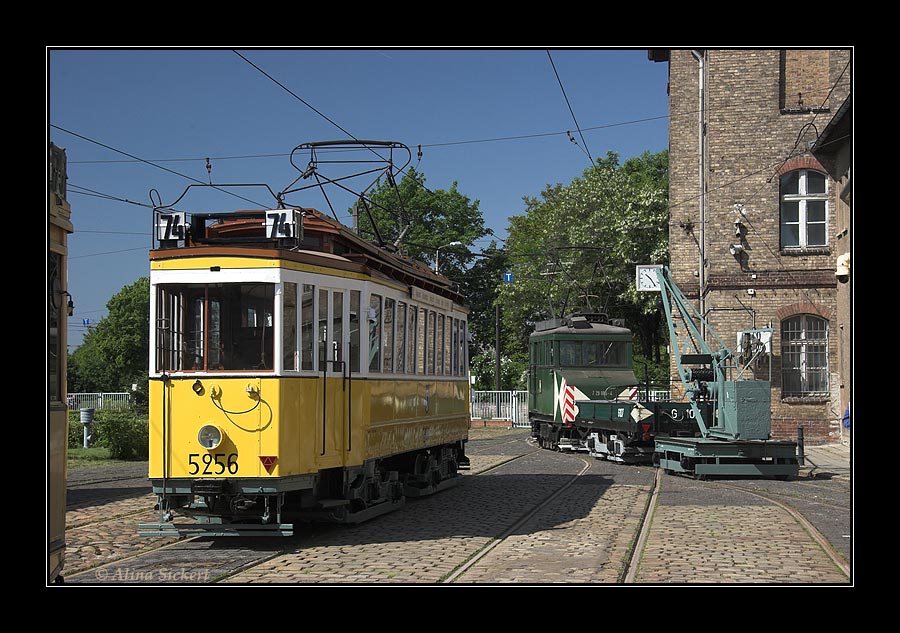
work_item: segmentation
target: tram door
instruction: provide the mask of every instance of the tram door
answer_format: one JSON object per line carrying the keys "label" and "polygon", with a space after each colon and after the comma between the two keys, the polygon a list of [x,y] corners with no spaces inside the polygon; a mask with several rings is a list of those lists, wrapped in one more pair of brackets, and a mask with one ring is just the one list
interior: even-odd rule
{"label": "tram door", "polygon": [[349,392],[347,383],[349,368],[346,361],[347,345],[346,291],[342,289],[318,288],[317,342],[318,346],[318,369],[322,384],[321,401],[322,405],[321,422],[318,433],[319,437],[320,455],[323,467],[340,464],[345,451],[347,424],[347,416],[349,409]]}

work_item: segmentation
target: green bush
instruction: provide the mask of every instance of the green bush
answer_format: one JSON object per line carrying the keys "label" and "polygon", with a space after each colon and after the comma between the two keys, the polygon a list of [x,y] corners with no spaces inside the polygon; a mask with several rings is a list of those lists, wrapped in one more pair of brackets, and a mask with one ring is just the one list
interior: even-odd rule
{"label": "green bush", "polygon": [[70,448],[81,447],[83,446],[83,426],[80,421],[80,417],[77,410],[74,416],[71,411],[69,415],[68,436],[68,445]]}
{"label": "green bush", "polygon": [[[104,447],[110,450],[110,458],[122,460],[139,460],[148,458],[148,426],[146,418],[139,416],[132,410],[123,409],[119,410],[96,410],[91,428],[90,447]],[[74,447],[83,446],[83,426],[80,420],[80,412],[75,412],[74,418],[70,413],[69,432],[69,446]]]}

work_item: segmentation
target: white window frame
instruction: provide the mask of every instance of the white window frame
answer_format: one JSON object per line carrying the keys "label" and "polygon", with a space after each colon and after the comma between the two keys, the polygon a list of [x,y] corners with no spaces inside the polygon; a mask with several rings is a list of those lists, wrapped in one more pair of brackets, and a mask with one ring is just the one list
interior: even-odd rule
{"label": "white window frame", "polygon": [[[829,211],[828,194],[830,185],[827,175],[817,170],[811,169],[799,169],[783,174],[779,182],[779,240],[783,250],[800,250],[822,248],[828,247],[828,229]],[[807,215],[807,205],[808,201],[823,201],[825,210],[824,225],[824,244],[810,244],[808,238],[809,221]],[[796,202],[798,207],[798,219],[796,223],[799,228],[798,244],[788,245],[784,243],[784,227],[786,226],[784,204],[786,202]],[[809,172],[823,176],[825,184],[825,193],[807,193]],[[781,192],[781,179],[792,174],[796,174],[798,179],[798,194],[785,194]],[[820,224],[817,220],[814,224]],[[796,222],[790,222],[791,226]]]}

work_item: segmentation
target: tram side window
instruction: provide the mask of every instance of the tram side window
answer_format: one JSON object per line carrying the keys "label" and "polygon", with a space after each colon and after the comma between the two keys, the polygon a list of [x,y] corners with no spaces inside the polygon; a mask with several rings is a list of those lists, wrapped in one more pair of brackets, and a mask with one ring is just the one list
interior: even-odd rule
{"label": "tram side window", "polygon": [[459,320],[451,317],[448,317],[451,327],[452,339],[450,342],[450,358],[450,373],[458,376],[458,356],[459,324]]}
{"label": "tram side window", "polygon": [[395,346],[396,373],[405,373],[406,349],[406,303],[402,302],[397,302]]}
{"label": "tram side window", "polygon": [[417,307],[411,304],[408,309],[407,346],[407,358],[406,367],[407,373],[413,374],[416,372],[417,326]]}
{"label": "tram side window", "polygon": [[373,294],[370,297],[370,303],[368,311],[369,345],[369,371],[380,371],[381,357],[381,296]]}
{"label": "tram side window", "polygon": [[419,308],[419,315],[417,349],[417,373],[421,375],[425,374],[427,355],[427,312],[425,308]]}
{"label": "tram side window", "polygon": [[283,369],[289,371],[295,371],[299,369],[299,355],[297,351],[297,284],[287,281],[284,285],[283,298]]}
{"label": "tram side window", "polygon": [[314,333],[315,329],[314,322],[314,306],[315,286],[308,284],[304,284],[301,301],[301,369],[306,370],[313,370],[314,342],[315,338]]}
{"label": "tram side window", "polygon": [[186,363],[187,367],[193,370],[200,370],[204,369],[204,327],[206,306],[205,295],[192,297],[189,304],[188,331],[187,347],[186,352],[188,356]]}
{"label": "tram side window", "polygon": [[328,327],[328,290],[319,288],[318,323],[318,327],[317,331],[319,358],[319,369],[324,370],[327,365],[326,361],[331,359],[329,355],[330,351],[327,349],[329,336]]}
{"label": "tram side window", "polygon": [[436,367],[435,372],[438,376],[444,373],[444,358],[445,324],[445,316],[441,313],[437,318],[436,359]]}
{"label": "tram side window", "polygon": [[435,362],[436,358],[437,342],[437,324],[436,313],[433,311],[428,311],[428,332],[429,340],[427,348],[428,354],[427,372],[430,376],[435,374],[436,366]]}
{"label": "tram side window", "polygon": [[329,354],[332,360],[343,361],[344,349],[343,351],[344,333],[344,312],[343,308],[344,300],[344,292],[336,290],[332,292],[332,321],[333,335],[329,340],[330,349]]}
{"label": "tram side window", "polygon": [[384,308],[383,351],[383,372],[388,373],[393,372],[393,345],[395,300],[390,298],[385,298],[384,303]]}
{"label": "tram side window", "polygon": [[350,290],[350,372],[360,372],[360,297],[361,293],[357,290]]}
{"label": "tram side window", "polygon": [[461,320],[460,323],[459,352],[459,375],[466,376],[468,372],[467,369],[468,337],[466,333],[466,322]]}
{"label": "tram side window", "polygon": [[445,375],[452,375],[453,373],[452,355],[453,347],[452,330],[453,318],[448,316],[446,319],[446,329],[444,339],[444,371]]}

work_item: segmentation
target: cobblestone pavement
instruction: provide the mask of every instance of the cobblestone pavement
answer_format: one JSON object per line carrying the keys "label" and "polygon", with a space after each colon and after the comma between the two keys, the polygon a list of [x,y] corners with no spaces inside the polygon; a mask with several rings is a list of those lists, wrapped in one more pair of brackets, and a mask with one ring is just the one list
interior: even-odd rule
{"label": "cobblestone pavement", "polygon": [[[848,578],[798,520],[781,507],[752,493],[766,494],[802,512],[850,561],[852,512],[849,476],[833,470],[823,479],[801,478],[784,482],[751,479],[708,483],[678,476],[662,476],[660,494],[651,499],[657,470],[646,466],[623,466],[583,456],[540,450],[528,443],[527,428],[473,433],[468,449],[472,468],[459,485],[431,497],[409,500],[401,510],[355,526],[310,526],[289,539],[202,538],[183,542],[148,557],[135,555],[158,546],[178,543],[178,537],[138,537],[137,524],[157,521],[155,498],[143,473],[122,481],[106,481],[95,473],[77,473],[70,488],[65,573],[67,583],[94,583],[361,584],[433,584],[448,582],[465,585],[610,584],[622,582],[633,547],[639,546],[641,558],[632,580],[640,584],[849,584]],[[644,540],[638,541],[641,519],[648,507],[654,515]],[[136,474],[146,472],[146,464],[131,466]],[[572,479],[587,466],[584,476]]]}
{"label": "cobblestone pavement", "polygon": [[97,565],[123,559],[138,553],[159,547],[159,545],[178,541],[173,537],[138,537],[137,524],[158,520],[158,513],[152,510],[157,498],[150,492],[140,496],[116,500],[105,503],[75,508],[67,512],[65,576],[68,583],[72,576]]}
{"label": "cobblestone pavement", "polygon": [[821,546],[794,517],[779,506],[743,491],[674,476],[662,478],[662,487],[635,579],[636,583],[695,584],[761,583],[774,584],[815,584],[848,583],[849,579],[825,553]]}
{"label": "cobblestone pavement", "polygon": [[[573,461],[558,462],[553,472],[536,479],[532,473],[546,471],[543,456],[536,453],[515,461],[517,471],[504,470],[502,474],[466,477],[460,485],[430,497],[409,501],[403,509],[363,524],[329,532],[304,543],[303,547],[276,557],[228,579],[228,583],[439,583],[558,488],[562,480],[570,479],[583,466]],[[473,471],[507,460],[509,455],[472,457]],[[520,451],[530,448],[520,443]]]}
{"label": "cobblestone pavement", "polygon": [[[509,583],[532,584],[571,583],[615,583],[621,580],[647,504],[653,476],[649,471],[624,482],[622,473],[616,474],[615,479],[602,469],[606,464],[592,460],[590,471],[580,478],[524,523],[456,581],[464,583]],[[628,475],[636,475],[637,468]]]}

